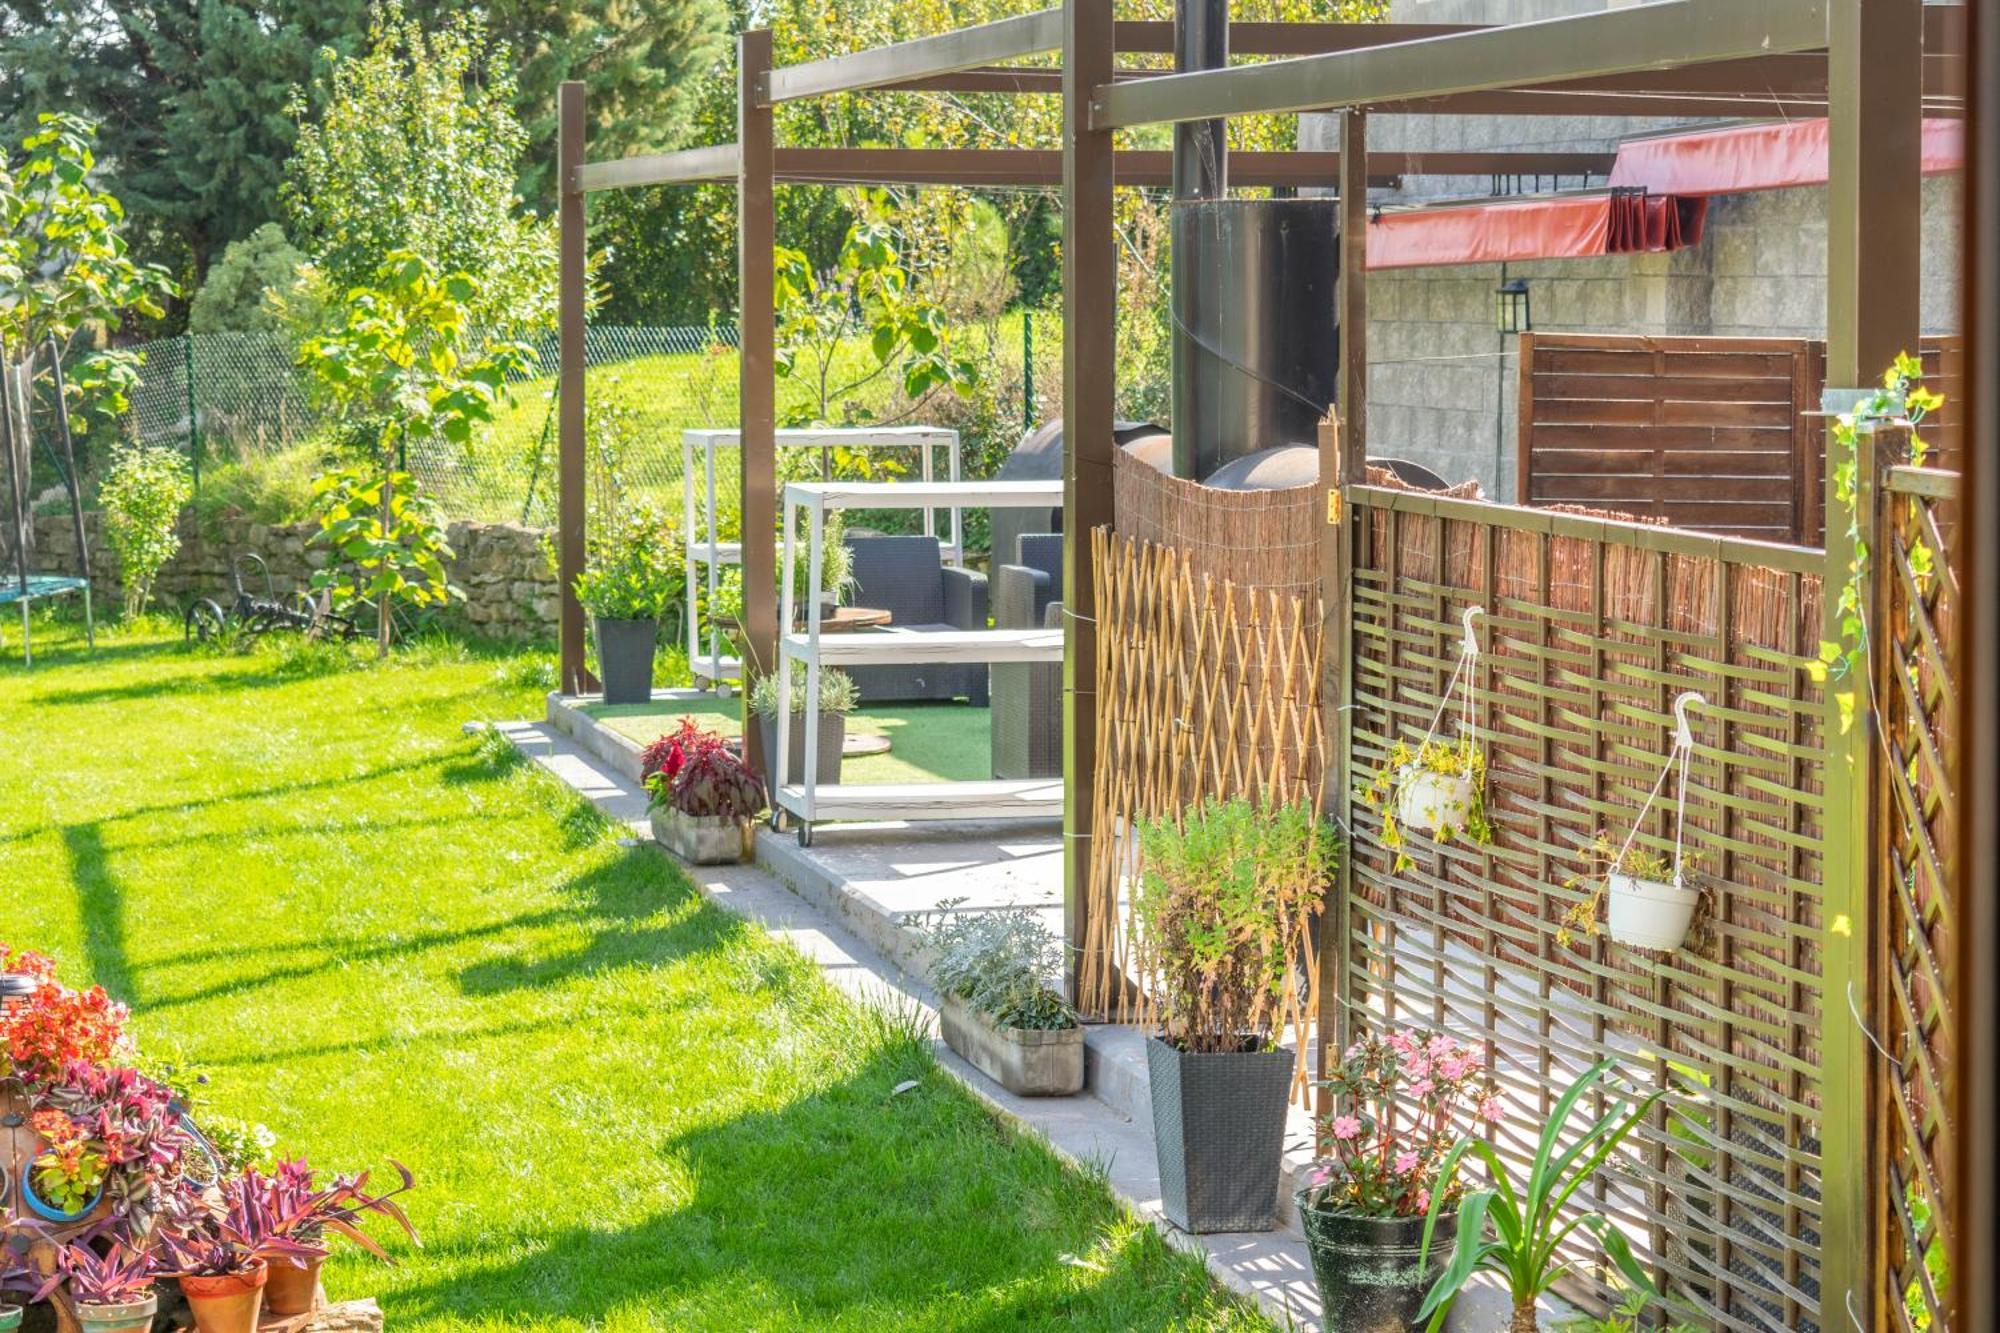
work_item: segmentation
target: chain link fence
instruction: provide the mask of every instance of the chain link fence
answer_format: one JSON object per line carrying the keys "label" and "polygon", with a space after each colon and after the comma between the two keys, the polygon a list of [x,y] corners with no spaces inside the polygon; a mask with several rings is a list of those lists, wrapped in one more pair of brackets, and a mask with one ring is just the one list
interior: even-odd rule
{"label": "chain link fence", "polygon": [[[199,495],[224,491],[229,497],[298,494],[323,465],[332,446],[331,431],[289,339],[277,334],[234,333],[184,336],[154,341],[142,347],[143,369],[121,431],[133,441],[172,447],[189,457]],[[682,429],[733,425],[736,417],[736,329],[716,324],[702,327],[591,327],[585,339],[596,453],[610,465],[623,491],[678,499]],[[465,446],[431,442],[404,459],[406,467],[453,518],[545,524],[553,521],[558,344],[553,334],[538,340],[534,366],[513,385],[513,401],[502,408],[493,427]],[[94,453],[110,441],[93,439]]]}

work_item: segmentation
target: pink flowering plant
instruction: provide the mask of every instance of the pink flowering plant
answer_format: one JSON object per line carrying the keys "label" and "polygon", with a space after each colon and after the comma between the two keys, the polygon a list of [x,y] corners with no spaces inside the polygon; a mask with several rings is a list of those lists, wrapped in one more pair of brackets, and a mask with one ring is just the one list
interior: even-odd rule
{"label": "pink flowering plant", "polygon": [[[1376,1217],[1421,1217],[1431,1210],[1443,1161],[1470,1128],[1475,1133],[1498,1122],[1503,1113],[1499,1090],[1485,1068],[1483,1052],[1435,1031],[1398,1030],[1384,1035],[1368,1033],[1346,1049],[1339,1066],[1321,1086],[1331,1095],[1333,1111],[1321,1120],[1321,1139],[1330,1152],[1308,1175],[1305,1205],[1316,1210]],[[1460,1185],[1454,1177],[1444,1183],[1442,1205],[1454,1204]]]}

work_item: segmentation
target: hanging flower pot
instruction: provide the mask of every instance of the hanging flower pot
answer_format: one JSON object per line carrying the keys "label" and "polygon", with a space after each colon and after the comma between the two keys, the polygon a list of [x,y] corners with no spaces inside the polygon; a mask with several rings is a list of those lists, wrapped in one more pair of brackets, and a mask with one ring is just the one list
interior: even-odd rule
{"label": "hanging flower pot", "polygon": [[1448,838],[1455,831],[1467,828],[1476,794],[1473,776],[1468,772],[1450,772],[1413,765],[1403,767],[1396,789],[1397,819],[1406,828],[1416,828],[1435,838]]}
{"label": "hanging flower pot", "polygon": [[1606,926],[1614,942],[1634,947],[1664,951],[1678,949],[1685,938],[1699,900],[1699,890],[1668,880],[1648,879],[1614,870],[1607,874]]}

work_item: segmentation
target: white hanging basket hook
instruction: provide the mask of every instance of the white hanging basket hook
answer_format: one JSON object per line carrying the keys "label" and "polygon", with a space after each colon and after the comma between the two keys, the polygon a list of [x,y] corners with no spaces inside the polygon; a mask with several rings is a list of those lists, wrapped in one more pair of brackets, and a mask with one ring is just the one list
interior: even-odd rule
{"label": "white hanging basket hook", "polygon": [[1477,656],[1479,651],[1477,635],[1474,625],[1475,619],[1485,614],[1483,606],[1473,606],[1467,608],[1462,615],[1463,633],[1461,641],[1461,651],[1468,656]]}
{"label": "white hanging basket hook", "polygon": [[1686,691],[1677,696],[1672,706],[1676,722],[1675,744],[1684,749],[1691,749],[1693,744],[1693,734],[1687,714],[1690,706],[1708,707],[1705,696],[1696,691]]}

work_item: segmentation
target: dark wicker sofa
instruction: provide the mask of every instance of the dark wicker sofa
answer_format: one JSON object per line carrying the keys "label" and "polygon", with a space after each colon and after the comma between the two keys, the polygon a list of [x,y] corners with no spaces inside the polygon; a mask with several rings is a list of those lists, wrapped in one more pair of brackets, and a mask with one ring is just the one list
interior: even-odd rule
{"label": "dark wicker sofa", "polygon": [[[992,696],[990,724],[993,777],[1014,780],[1060,776],[1063,768],[1060,663],[1010,663],[991,666]],[[996,566],[992,598],[996,628],[1060,628],[1063,567],[1063,537],[1059,534],[1022,534],[1017,537],[1013,563]]]}
{"label": "dark wicker sofa", "polygon": [[[943,564],[941,546],[933,536],[851,536],[846,540],[853,553],[853,584],[847,599],[852,605],[889,610],[895,627],[909,631],[987,629],[987,580],[983,574]],[[964,698],[985,707],[989,699],[988,668],[983,663],[923,664],[855,667],[850,670],[863,704]]]}

